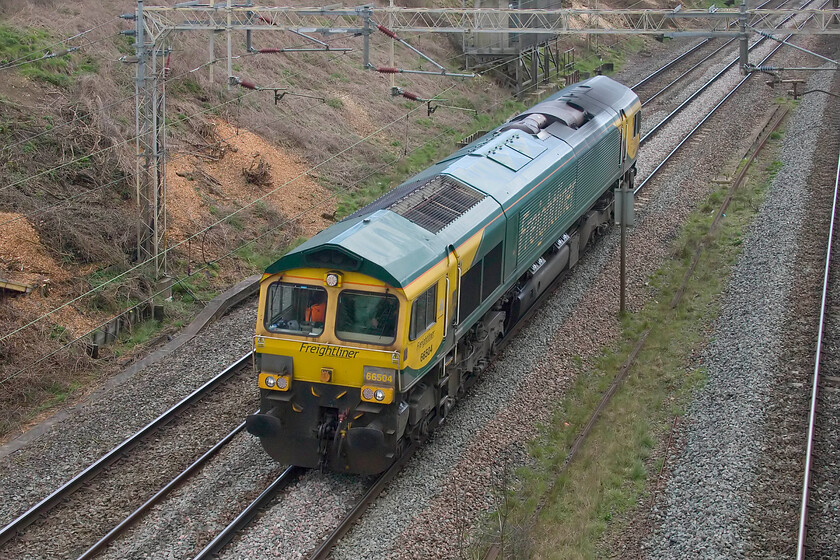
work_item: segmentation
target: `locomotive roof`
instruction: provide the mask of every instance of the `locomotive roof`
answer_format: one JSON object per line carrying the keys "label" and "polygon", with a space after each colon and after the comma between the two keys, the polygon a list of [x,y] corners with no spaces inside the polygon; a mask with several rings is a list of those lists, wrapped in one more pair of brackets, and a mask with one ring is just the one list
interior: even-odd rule
{"label": "locomotive roof", "polygon": [[[602,75],[562,90],[545,101],[515,117],[508,123],[418,174],[361,210],[316,235],[271,265],[265,272],[274,273],[301,267],[310,267],[359,271],[396,287],[403,287],[445,256],[448,245],[457,246],[506,209],[514,206],[524,193],[538,185],[560,165],[574,163],[575,151],[590,146],[611,129],[620,109],[628,109],[639,100],[630,89]],[[536,113],[550,115],[562,111],[557,107],[569,101],[586,112],[587,122],[577,129],[557,120],[536,135],[517,129],[510,129],[510,125]]]}

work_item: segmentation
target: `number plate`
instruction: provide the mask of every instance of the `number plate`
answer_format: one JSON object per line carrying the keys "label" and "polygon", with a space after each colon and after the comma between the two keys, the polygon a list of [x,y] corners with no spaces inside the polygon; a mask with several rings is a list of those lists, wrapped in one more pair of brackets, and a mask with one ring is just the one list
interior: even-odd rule
{"label": "number plate", "polygon": [[393,384],[394,380],[392,374],[385,374],[370,372],[365,372],[364,377],[365,381],[382,383]]}

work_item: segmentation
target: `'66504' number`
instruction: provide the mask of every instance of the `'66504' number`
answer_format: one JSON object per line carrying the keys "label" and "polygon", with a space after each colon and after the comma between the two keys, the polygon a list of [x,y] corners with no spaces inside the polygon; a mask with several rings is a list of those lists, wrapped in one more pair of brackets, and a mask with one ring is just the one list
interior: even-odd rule
{"label": "'66504' number", "polygon": [[371,372],[365,372],[365,381],[384,383],[393,384],[393,374],[387,374]]}

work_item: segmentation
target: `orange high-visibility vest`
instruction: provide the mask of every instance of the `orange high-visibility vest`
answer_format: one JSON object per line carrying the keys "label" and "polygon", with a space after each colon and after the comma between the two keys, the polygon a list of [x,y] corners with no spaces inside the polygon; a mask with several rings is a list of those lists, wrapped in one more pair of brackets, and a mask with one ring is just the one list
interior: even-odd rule
{"label": "orange high-visibility vest", "polygon": [[323,323],[325,319],[325,303],[315,303],[307,308],[305,315],[305,321],[320,323]]}

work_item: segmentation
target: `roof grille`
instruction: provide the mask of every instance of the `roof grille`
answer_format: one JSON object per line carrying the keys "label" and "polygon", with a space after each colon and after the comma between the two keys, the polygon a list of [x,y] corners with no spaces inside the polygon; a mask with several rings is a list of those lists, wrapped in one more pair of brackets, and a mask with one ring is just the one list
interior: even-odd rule
{"label": "roof grille", "polygon": [[486,195],[456,181],[449,177],[438,175],[419,188],[390,206],[389,209],[433,233],[439,232],[482,200]]}

